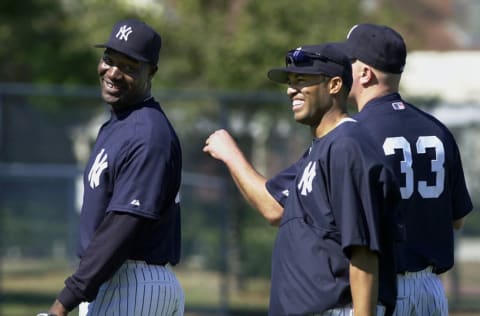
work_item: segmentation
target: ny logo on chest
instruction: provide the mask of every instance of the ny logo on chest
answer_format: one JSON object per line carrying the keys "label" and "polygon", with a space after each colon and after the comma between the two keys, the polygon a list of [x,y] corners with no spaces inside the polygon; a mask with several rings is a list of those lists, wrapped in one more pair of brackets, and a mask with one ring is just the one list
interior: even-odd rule
{"label": "ny logo on chest", "polygon": [[303,172],[302,177],[297,186],[298,190],[300,190],[301,194],[301,195],[305,196],[312,191],[312,184],[313,180],[316,175],[316,161],[310,161],[306,166]]}
{"label": "ny logo on chest", "polygon": [[97,155],[91,168],[89,172],[88,177],[89,184],[92,189],[94,189],[100,185],[100,177],[103,171],[108,167],[108,163],[107,158],[108,158],[108,154],[106,153],[104,148],[102,148],[100,152]]}

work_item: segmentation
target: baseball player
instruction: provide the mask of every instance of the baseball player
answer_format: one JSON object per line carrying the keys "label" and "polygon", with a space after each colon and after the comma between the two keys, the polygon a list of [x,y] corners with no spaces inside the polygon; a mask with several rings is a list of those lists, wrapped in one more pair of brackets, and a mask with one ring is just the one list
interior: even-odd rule
{"label": "baseball player", "polygon": [[450,269],[454,262],[454,230],[462,227],[464,218],[472,209],[472,203],[466,187],[459,150],[453,136],[445,126],[435,118],[403,100],[398,92],[399,84],[406,59],[406,47],[403,39],[399,33],[387,26],[368,24],[360,24],[353,27],[348,34],[347,40],[341,45],[352,61],[353,75],[353,84],[350,94],[350,100],[358,107],[359,113],[353,117],[369,129],[375,145],[384,155],[388,164],[395,172],[397,180],[401,187],[401,198],[400,208],[406,231],[406,242],[396,244],[398,283],[398,296],[395,315],[448,315],[448,304],[442,284],[438,275]]}
{"label": "baseball player", "polygon": [[108,41],[98,46],[105,49],[97,68],[100,81],[102,98],[110,106],[111,118],[101,126],[84,174],[84,197],[80,220],[80,236],[77,254],[81,260],[77,269],[65,282],[65,286],[48,312],[60,316],[66,315],[82,302],[91,302],[80,307],[80,315],[114,315],[118,316],[147,315],[183,315],[184,299],[182,288],[168,265],[178,264],[180,255],[180,215],[179,194],[182,162],[181,149],[176,133],[157,101],[151,95],[151,81],[157,70],[161,41],[160,35],[145,23],[133,19],[120,21],[114,25]]}
{"label": "baseball player", "polygon": [[[288,84],[288,94],[292,101],[292,108],[295,120],[310,127],[314,138],[311,146],[298,161],[268,181],[253,170],[229,134],[223,130],[217,131],[207,138],[204,151],[227,165],[237,185],[248,201],[257,206],[265,217],[279,221],[279,230],[273,253],[269,315],[352,315],[355,308],[355,315],[384,315],[386,306],[392,307],[395,302],[395,276],[393,256],[387,250],[392,247],[393,239],[390,235],[393,220],[388,208],[393,208],[399,194],[392,175],[379,163],[381,159],[363,136],[363,130],[355,121],[348,118],[346,111],[346,100],[351,83],[351,67],[348,58],[331,44],[302,46],[286,54],[287,67],[272,70],[267,74],[272,81]],[[247,173],[241,174],[242,167],[246,167]],[[379,293],[385,294],[378,300]]]}

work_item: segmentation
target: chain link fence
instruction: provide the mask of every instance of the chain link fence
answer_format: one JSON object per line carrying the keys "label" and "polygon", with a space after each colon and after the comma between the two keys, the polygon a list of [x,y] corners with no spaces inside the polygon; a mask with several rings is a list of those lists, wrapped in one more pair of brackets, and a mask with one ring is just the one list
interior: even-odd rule
{"label": "chain link fence", "polygon": [[[225,166],[202,152],[204,142],[210,133],[219,128],[229,128],[248,158],[262,174],[269,176],[296,160],[304,151],[310,140],[309,129],[293,122],[287,98],[283,93],[269,92],[236,92],[173,91],[155,91],[154,95],[161,104],[179,134],[183,149],[184,167],[182,189],[182,222],[183,230],[181,271],[186,288],[187,310],[210,309],[220,314],[231,314],[236,300],[240,306],[245,307],[247,294],[239,294],[257,279],[264,280],[267,285],[264,295],[268,295],[271,250],[276,231],[244,202],[231,180]],[[44,86],[24,84],[0,84],[0,252],[2,260],[2,271],[26,262],[44,261],[50,262],[64,261],[72,265],[76,263],[75,253],[78,218],[82,195],[81,181],[83,169],[101,123],[108,118],[108,108],[102,102],[97,87]],[[474,306],[473,300],[464,301],[465,295],[480,295],[480,280],[472,279],[465,284],[460,263],[457,269],[444,277],[455,309]],[[471,134],[479,127],[468,125],[454,128],[464,157],[471,159],[464,163],[469,179],[478,179],[475,161],[470,153],[480,147],[477,140],[473,147]],[[197,291],[201,292],[210,281],[216,284],[210,298],[210,307],[195,299]],[[202,281],[201,289],[190,288],[188,284],[196,282],[192,276],[197,271],[212,273],[217,277]],[[8,305],[18,297],[11,294],[13,290],[2,282],[0,299],[3,305]],[[480,233],[478,226],[470,225],[464,232],[474,244]],[[249,307],[264,314],[268,297]],[[468,270],[480,267],[479,260],[468,258]],[[478,188],[474,187],[471,196],[478,197]],[[462,252],[471,253],[465,248],[463,243]]]}

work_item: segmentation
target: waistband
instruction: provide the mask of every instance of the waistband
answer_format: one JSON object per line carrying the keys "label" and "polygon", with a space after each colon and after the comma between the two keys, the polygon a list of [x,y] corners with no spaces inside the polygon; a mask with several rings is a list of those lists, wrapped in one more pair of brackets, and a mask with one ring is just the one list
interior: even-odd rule
{"label": "waistband", "polygon": [[[320,313],[316,313],[308,314],[308,316],[353,316],[354,314],[354,310],[351,304],[349,304],[348,306],[330,309],[326,311]],[[384,305],[378,304],[376,310],[376,316],[384,316],[386,311],[386,307]]]}
{"label": "waistband", "polygon": [[145,265],[163,266],[166,266],[170,264],[168,262],[164,263],[151,263],[147,262],[144,260],[138,260],[128,259],[124,262],[127,264]]}
{"label": "waistband", "polygon": [[419,277],[428,276],[434,273],[434,267],[432,266],[428,266],[428,267],[422,270],[414,272],[405,271],[405,272],[397,274],[400,276],[407,277]]}

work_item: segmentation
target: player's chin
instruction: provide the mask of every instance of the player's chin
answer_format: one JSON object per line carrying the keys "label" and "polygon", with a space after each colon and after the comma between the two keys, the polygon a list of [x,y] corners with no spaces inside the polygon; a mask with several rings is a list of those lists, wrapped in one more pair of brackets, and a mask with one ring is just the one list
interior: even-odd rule
{"label": "player's chin", "polygon": [[111,94],[106,91],[102,91],[102,99],[108,104],[112,105],[116,105],[122,103],[122,99],[121,96]]}
{"label": "player's chin", "polygon": [[298,113],[295,113],[294,116],[294,120],[298,123],[310,126],[312,125],[312,120],[308,116],[302,115]]}
{"label": "player's chin", "polygon": [[304,122],[306,119],[304,114],[303,114],[299,111],[294,111],[293,113],[293,117],[296,122],[300,123],[304,123]]}

